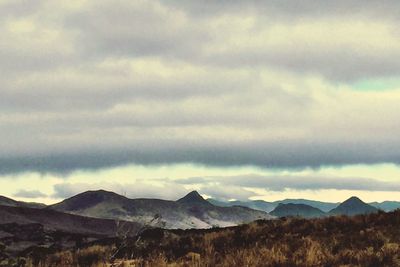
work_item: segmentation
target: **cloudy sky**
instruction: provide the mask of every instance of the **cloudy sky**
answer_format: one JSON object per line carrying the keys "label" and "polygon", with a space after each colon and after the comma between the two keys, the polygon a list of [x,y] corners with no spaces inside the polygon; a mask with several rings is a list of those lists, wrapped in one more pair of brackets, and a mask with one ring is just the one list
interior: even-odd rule
{"label": "cloudy sky", "polygon": [[400,200],[400,56],[400,1],[339,0],[335,1],[248,1],[100,0],[92,1],[0,0],[0,194],[22,200],[52,203],[85,190],[103,188],[132,197],[153,197],[176,199],[194,188],[205,196],[223,199],[261,199],[306,198],[340,202],[349,196],[356,195],[367,201]]}

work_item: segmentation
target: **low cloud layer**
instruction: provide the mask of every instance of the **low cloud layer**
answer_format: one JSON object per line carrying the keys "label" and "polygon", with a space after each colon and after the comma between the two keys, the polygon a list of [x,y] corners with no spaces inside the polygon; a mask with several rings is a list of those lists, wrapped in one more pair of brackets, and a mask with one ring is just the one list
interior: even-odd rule
{"label": "low cloud layer", "polygon": [[299,190],[324,190],[328,189],[360,191],[400,191],[400,182],[394,182],[382,181],[375,179],[368,178],[348,177],[310,176],[273,176],[251,175],[240,175],[242,176],[220,177],[204,177],[206,178],[196,177],[179,180],[178,183],[183,184],[201,184],[205,185],[214,183],[222,185],[227,184],[241,188],[251,188],[264,189],[270,191],[283,191],[288,189]]}
{"label": "low cloud layer", "polygon": [[290,1],[211,1],[206,4],[195,1],[47,1],[0,1],[0,27],[2,34],[0,44],[0,138],[0,175],[22,172],[67,173],[82,169],[99,169],[135,163],[144,165],[155,164],[190,163],[212,166],[241,166],[248,165],[277,168],[298,168],[380,163],[400,163],[399,119],[400,84],[391,90],[354,90],[354,84],[371,80],[399,79],[400,71],[400,33],[397,26],[400,7],[397,1],[337,1],[327,4],[305,1],[298,5]]}
{"label": "low cloud layer", "polygon": [[22,189],[20,190],[14,194],[15,197],[26,198],[34,199],[37,198],[42,198],[47,197],[47,195],[37,190],[24,190]]}

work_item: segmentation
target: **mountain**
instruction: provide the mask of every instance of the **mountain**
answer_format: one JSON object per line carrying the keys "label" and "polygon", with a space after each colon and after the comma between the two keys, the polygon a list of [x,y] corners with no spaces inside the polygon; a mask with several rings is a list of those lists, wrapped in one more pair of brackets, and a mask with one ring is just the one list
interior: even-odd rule
{"label": "mountain", "polygon": [[400,202],[396,201],[386,201],[382,202],[373,202],[368,204],[375,207],[378,209],[379,209],[383,210],[387,212],[389,211],[393,211],[397,209],[400,209]]}
{"label": "mountain", "polygon": [[38,208],[42,208],[46,207],[46,205],[41,203],[16,201],[10,198],[8,198],[4,196],[0,196],[0,205],[6,206],[19,207],[23,207]]}
{"label": "mountain", "polygon": [[277,205],[276,203],[263,201],[264,200],[244,201],[237,201],[239,200],[233,201],[223,201],[215,199],[210,198],[206,200],[215,206],[226,207],[238,206],[247,207],[256,210],[260,210],[262,211],[269,212],[273,210]]}
{"label": "mountain", "polygon": [[313,218],[326,216],[326,214],[322,211],[321,210],[308,205],[302,204],[297,204],[289,203],[287,204],[279,204],[274,210],[270,212],[270,214],[279,217],[286,217],[291,216],[307,218]]}
{"label": "mountain", "polygon": [[327,212],[338,206],[341,203],[334,203],[317,201],[304,199],[287,199],[271,202],[261,200],[243,201],[222,201],[214,199],[206,199],[211,203],[218,206],[226,206],[224,207],[233,206],[241,206],[248,207],[253,209],[260,210],[267,212],[270,212],[276,208],[280,204],[290,204],[288,203],[297,204],[304,204],[321,210],[322,211]]}
{"label": "mountain", "polygon": [[[230,207],[235,205],[230,203],[232,203],[232,201],[227,201],[227,202],[211,198],[209,198],[205,200],[212,204],[216,206],[225,207]],[[242,206],[246,207],[246,205],[239,205]],[[248,202],[243,202],[246,203]]]}
{"label": "mountain", "polygon": [[[29,253],[35,250],[42,250],[54,251],[58,249],[68,249],[89,244],[97,240],[107,240],[118,237],[125,236],[134,236],[142,227],[139,223],[92,218],[63,213],[48,209],[43,209],[9,206],[0,206],[0,256],[1,259],[10,256],[16,256],[22,253]],[[2,262],[1,266],[15,266]],[[4,245],[4,250],[1,249]]]}
{"label": "mountain", "polygon": [[[64,213],[49,209],[41,209],[22,207],[0,206],[0,225],[9,224],[17,224],[21,225],[32,224],[38,224],[42,225],[44,229],[51,231],[61,231],[71,233],[90,234],[104,236],[108,237],[115,236],[118,228],[118,224],[115,220],[91,218],[70,214]],[[126,222],[124,223],[135,229],[139,229],[141,225],[131,222]]]}
{"label": "mountain", "polygon": [[208,207],[212,207],[213,205],[209,202],[204,199],[197,191],[192,191],[185,196],[178,200],[177,199],[177,203],[184,205],[203,206]]}
{"label": "mountain", "polygon": [[210,198],[206,200],[215,206],[226,207],[239,206],[246,207],[251,209],[263,211],[268,213],[269,212],[273,210],[278,204],[273,202],[267,202],[262,200],[246,201],[223,201],[215,199]]}
{"label": "mountain", "polygon": [[236,206],[243,206],[258,210],[263,210],[261,211],[269,212],[273,210],[277,205],[276,203],[267,202],[262,200],[254,200],[252,201],[247,201],[249,202],[241,201],[230,201],[230,203]]}
{"label": "mountain", "polygon": [[[247,207],[252,209],[270,212],[276,208],[280,204],[290,204],[288,203],[297,204],[304,204],[319,209],[324,212],[328,212],[335,208],[339,206],[340,203],[328,202],[324,202],[312,200],[302,199],[287,199],[270,202],[265,201],[261,200],[241,201],[223,201],[215,199],[210,198],[206,200],[216,206],[226,207],[235,206],[240,206]],[[386,211],[393,211],[400,208],[400,201],[384,201],[382,202],[372,202],[368,204],[378,209]]]}
{"label": "mountain", "polygon": [[136,222],[141,224],[145,224],[157,217],[159,222],[158,226],[171,229],[176,228],[188,229],[189,228],[208,228],[216,226],[222,227],[235,225],[260,219],[269,219],[272,217],[265,212],[253,210],[245,207],[219,207],[214,205],[203,199],[199,193],[195,191],[191,192],[182,198],[176,201],[172,201],[156,199],[130,199],[112,192],[101,190],[96,191],[89,191],[79,194],[54,205],[49,206],[48,209],[86,216],[98,218],[117,219]]}
{"label": "mountain", "polygon": [[369,205],[358,198],[356,197],[351,197],[342,203],[337,207],[333,209],[328,213],[331,215],[349,215],[349,216],[361,214],[366,214],[373,213],[378,211],[378,209],[370,205]]}
{"label": "mountain", "polygon": [[279,203],[286,204],[290,203],[295,204],[302,204],[310,206],[318,209],[324,212],[327,212],[337,207],[340,203],[323,202],[319,201],[303,199],[285,199],[283,200],[277,201],[274,203]]}

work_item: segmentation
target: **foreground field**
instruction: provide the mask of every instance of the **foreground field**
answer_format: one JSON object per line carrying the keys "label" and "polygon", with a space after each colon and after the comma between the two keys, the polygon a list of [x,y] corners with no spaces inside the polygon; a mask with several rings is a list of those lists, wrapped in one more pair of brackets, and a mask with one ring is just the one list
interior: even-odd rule
{"label": "foreground field", "polygon": [[133,238],[119,239],[112,243],[98,242],[88,247],[49,254],[43,253],[31,256],[27,260],[27,265],[54,266],[227,266],[400,266],[400,210],[388,213],[381,212],[374,214],[351,217],[341,216],[317,219],[284,218],[279,220],[259,221],[240,226],[220,229],[198,230],[172,230],[152,229],[144,231],[139,237]]}

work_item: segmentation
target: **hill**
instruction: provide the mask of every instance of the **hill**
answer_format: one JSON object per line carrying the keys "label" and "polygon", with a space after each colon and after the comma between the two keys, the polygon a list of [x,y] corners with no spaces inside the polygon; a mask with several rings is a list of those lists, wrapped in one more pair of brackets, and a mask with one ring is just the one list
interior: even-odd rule
{"label": "hill", "polygon": [[143,227],[136,223],[84,217],[76,215],[67,214],[51,210],[22,207],[0,206],[0,259],[0,266],[23,266],[21,265],[7,264],[1,263],[1,260],[5,257],[14,257],[22,253],[32,253],[36,250],[47,249],[49,252],[61,249],[76,248],[97,240],[103,240],[109,238],[115,238],[121,235],[126,235],[133,236]]}
{"label": "hill", "polygon": [[326,214],[322,211],[316,208],[303,204],[294,204],[290,203],[288,204],[279,204],[270,214],[274,216],[281,217],[288,217],[290,216],[308,218],[314,218],[326,216]]}
{"label": "hill", "polygon": [[[223,201],[215,199],[208,199],[206,200],[213,204],[213,205],[226,207],[231,206],[241,206],[248,207],[253,209],[260,210],[267,212],[270,212],[274,209],[280,204],[286,204],[290,203],[295,204],[304,204],[319,209],[324,212],[328,212],[337,207],[341,203],[331,202],[325,202],[312,200],[302,199],[285,199],[272,202],[269,202],[261,200],[239,201]],[[393,211],[400,208],[400,201],[385,201],[381,202],[376,202],[366,203],[378,209],[386,211]]]}
{"label": "hill", "polygon": [[[69,214],[47,209],[39,209],[23,207],[0,206],[0,224],[8,224],[12,223],[21,225],[32,224],[41,224],[45,230],[54,231],[61,231],[71,233],[89,234],[102,236],[105,237],[115,236],[117,232],[119,223],[114,220],[92,218]],[[142,226],[140,224],[129,222],[125,222],[126,225],[133,229],[138,229]]]}
{"label": "hill", "polygon": [[369,203],[370,205],[382,210],[387,211],[394,211],[392,210],[400,209],[400,202],[396,201],[384,201],[382,202],[375,202]]}
{"label": "hill", "polygon": [[118,219],[136,222],[141,224],[145,224],[150,221],[156,216],[160,218],[160,222],[159,227],[168,228],[172,229],[177,228],[185,229],[190,228],[208,228],[216,226],[222,227],[235,225],[260,219],[269,219],[272,217],[265,212],[253,210],[245,207],[221,207],[215,206],[205,200],[195,191],[191,192],[184,197],[176,201],[172,201],[156,199],[130,199],[112,192],[101,190],[96,191],[89,191],[79,194],[47,208],[50,209],[76,214],[98,218]]}
{"label": "hill", "polygon": [[314,200],[302,199],[286,199],[278,201],[277,202],[277,203],[282,204],[290,204],[288,203],[297,204],[302,204],[310,206],[318,209],[324,212],[327,212],[338,206],[341,203],[335,203],[318,201]]}
{"label": "hill", "polygon": [[337,207],[333,209],[328,213],[331,215],[347,215],[349,216],[361,214],[366,214],[373,213],[378,211],[378,209],[372,206],[367,204],[358,198],[356,197],[351,197],[342,203]]}
{"label": "hill", "polygon": [[8,198],[4,196],[0,196],[0,205],[6,206],[19,207],[23,207],[38,208],[42,208],[46,207],[46,205],[41,203],[29,202],[17,201],[10,198]]}
{"label": "hill", "polygon": [[303,199],[285,199],[272,202],[263,201],[263,200],[239,201],[222,201],[214,199],[206,199],[211,203],[218,206],[241,206],[248,207],[253,209],[260,210],[267,212],[270,212],[276,208],[280,204],[290,204],[288,203],[297,204],[302,204],[310,206],[319,209],[324,212],[328,212],[339,205],[339,203],[334,203]]}

